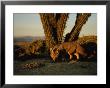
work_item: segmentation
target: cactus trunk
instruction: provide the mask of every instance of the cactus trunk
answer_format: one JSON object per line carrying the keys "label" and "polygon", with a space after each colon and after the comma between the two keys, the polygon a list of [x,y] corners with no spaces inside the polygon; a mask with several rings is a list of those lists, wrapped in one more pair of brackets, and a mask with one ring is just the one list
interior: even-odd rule
{"label": "cactus trunk", "polygon": [[57,44],[60,44],[62,41],[63,34],[66,23],[68,17],[68,13],[60,13],[62,14],[58,13],[57,14],[51,13],[40,13],[40,15],[41,21],[43,26],[46,39],[46,43],[48,47],[49,48],[50,48]]}
{"label": "cactus trunk", "polygon": [[[42,13],[40,13],[40,15],[41,21],[43,26],[46,39],[46,44],[48,48],[49,48],[53,47],[56,43],[58,41],[55,41],[53,34],[53,29],[52,31],[53,27],[50,21],[54,19],[52,19],[52,14]],[[55,29],[54,28],[54,30],[55,30]]]}
{"label": "cactus trunk", "polygon": [[83,13],[78,13],[76,19],[75,26],[72,28],[71,32],[67,34],[65,39],[66,43],[68,40],[69,42],[77,40],[81,30],[83,26],[87,21],[88,19],[91,15],[90,13],[85,13],[81,14]]}

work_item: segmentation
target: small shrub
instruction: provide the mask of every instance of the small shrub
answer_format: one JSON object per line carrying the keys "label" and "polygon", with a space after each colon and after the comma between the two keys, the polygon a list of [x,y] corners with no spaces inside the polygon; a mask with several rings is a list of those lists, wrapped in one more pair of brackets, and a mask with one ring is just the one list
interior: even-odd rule
{"label": "small shrub", "polygon": [[39,68],[43,66],[45,66],[45,64],[40,62],[33,62],[35,61],[24,64],[21,65],[22,69],[30,69]]}

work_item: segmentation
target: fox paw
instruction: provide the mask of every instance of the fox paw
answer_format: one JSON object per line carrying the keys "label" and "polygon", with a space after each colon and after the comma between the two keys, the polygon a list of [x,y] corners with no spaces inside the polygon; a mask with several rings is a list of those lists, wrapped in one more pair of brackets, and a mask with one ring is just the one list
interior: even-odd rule
{"label": "fox paw", "polygon": [[68,63],[69,64],[73,64],[77,62],[78,61],[73,60]]}

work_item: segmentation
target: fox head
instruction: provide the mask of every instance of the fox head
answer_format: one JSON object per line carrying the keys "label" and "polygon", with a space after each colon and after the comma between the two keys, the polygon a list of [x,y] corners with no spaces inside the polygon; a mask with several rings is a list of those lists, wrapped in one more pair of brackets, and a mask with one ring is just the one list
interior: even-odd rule
{"label": "fox head", "polygon": [[58,57],[59,55],[59,49],[56,47],[52,48],[50,48],[50,55],[54,62]]}

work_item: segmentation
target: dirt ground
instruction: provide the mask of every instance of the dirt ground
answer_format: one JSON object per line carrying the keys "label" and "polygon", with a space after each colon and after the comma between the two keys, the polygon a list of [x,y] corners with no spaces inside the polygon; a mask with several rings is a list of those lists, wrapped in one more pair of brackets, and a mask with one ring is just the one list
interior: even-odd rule
{"label": "dirt ground", "polygon": [[97,61],[79,61],[73,64],[74,63],[64,62],[59,62],[53,63],[52,60],[48,59],[47,59],[41,58],[43,59],[33,59],[24,61],[20,61],[16,60],[14,62],[14,75],[97,75]]}

